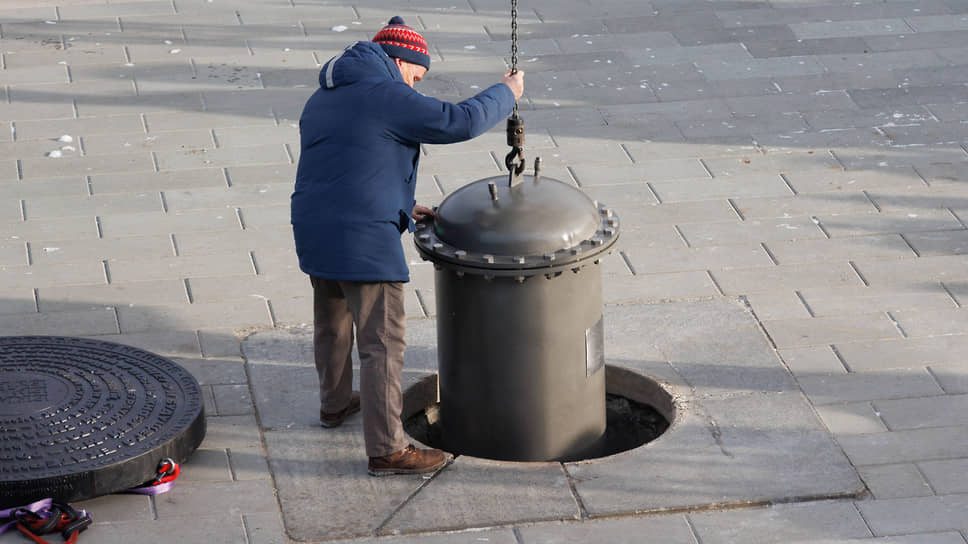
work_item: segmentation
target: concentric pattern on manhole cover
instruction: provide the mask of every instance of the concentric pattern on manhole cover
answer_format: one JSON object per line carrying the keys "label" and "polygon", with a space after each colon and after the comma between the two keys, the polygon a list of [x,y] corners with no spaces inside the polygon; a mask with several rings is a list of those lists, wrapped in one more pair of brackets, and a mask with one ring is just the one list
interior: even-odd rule
{"label": "concentric pattern on manhole cover", "polygon": [[127,489],[153,478],[159,460],[169,457],[181,463],[199,446],[205,434],[203,398],[197,381],[183,368],[168,359],[140,349],[107,342],[77,338],[36,336],[32,337],[0,337],[0,507],[10,507],[50,496],[65,501],[80,500]]}

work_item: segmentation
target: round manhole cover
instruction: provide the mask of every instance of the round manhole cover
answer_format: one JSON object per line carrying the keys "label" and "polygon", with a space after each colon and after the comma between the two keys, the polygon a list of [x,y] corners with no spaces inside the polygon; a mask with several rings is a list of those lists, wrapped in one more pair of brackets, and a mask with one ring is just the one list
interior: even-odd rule
{"label": "round manhole cover", "polygon": [[76,338],[35,336],[31,337],[0,337],[0,508],[26,504],[48,496],[63,501],[76,501],[125,490],[152,479],[159,462],[167,456],[181,463],[199,446],[205,434],[204,402],[198,382],[183,368],[168,359],[140,349],[102,341]]}

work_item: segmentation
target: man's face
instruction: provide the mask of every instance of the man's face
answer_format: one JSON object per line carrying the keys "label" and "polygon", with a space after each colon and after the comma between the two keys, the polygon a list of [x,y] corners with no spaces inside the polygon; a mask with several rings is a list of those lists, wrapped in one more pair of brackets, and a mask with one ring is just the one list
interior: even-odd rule
{"label": "man's face", "polygon": [[407,62],[397,58],[394,58],[395,63],[399,68],[404,81],[407,85],[413,88],[415,82],[420,82],[427,71],[427,69],[420,65]]}

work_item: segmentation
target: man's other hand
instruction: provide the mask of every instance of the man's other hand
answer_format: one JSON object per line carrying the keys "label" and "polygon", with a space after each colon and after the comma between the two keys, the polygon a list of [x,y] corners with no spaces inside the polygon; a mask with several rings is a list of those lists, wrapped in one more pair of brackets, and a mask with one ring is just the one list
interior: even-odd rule
{"label": "man's other hand", "polygon": [[412,216],[415,222],[419,222],[431,219],[435,216],[433,210],[427,207],[419,205],[415,205],[412,212]]}
{"label": "man's other hand", "polygon": [[524,72],[520,70],[512,74],[509,70],[502,78],[500,82],[507,85],[511,90],[517,101],[522,96],[524,89],[523,76],[524,78]]}

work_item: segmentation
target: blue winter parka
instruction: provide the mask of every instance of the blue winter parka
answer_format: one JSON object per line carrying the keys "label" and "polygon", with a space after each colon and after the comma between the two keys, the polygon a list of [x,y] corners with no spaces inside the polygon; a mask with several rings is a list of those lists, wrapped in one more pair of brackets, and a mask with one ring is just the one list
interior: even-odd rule
{"label": "blue winter parka", "polygon": [[370,282],[378,281],[409,282],[409,273],[401,241],[402,232],[414,230],[412,213],[421,143],[441,144],[465,141],[482,134],[511,113],[515,99],[508,85],[497,84],[462,102],[455,104],[424,96],[407,85],[394,61],[374,42],[357,42],[323,65],[319,78],[321,87],[308,99],[300,119],[301,151],[291,203],[291,219],[300,269],[309,275],[334,280]]}

